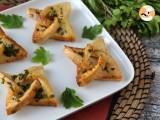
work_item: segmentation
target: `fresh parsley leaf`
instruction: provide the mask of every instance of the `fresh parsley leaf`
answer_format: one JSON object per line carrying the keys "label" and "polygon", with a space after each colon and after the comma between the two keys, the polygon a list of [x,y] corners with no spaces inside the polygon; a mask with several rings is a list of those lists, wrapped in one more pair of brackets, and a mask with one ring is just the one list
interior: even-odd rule
{"label": "fresh parsley leaf", "polygon": [[96,25],[92,26],[88,28],[87,27],[86,25],[83,29],[83,33],[82,36],[83,38],[87,38],[92,40],[98,35],[102,32],[102,27],[103,29],[102,25]]}
{"label": "fresh parsley leaf", "polygon": [[[110,31],[110,30],[115,29],[113,28],[117,26],[126,29],[132,29],[136,31],[141,37],[150,37],[160,33],[160,1],[158,0],[139,0],[138,2],[135,0],[83,0],[83,1],[89,8],[98,19],[105,28]],[[141,19],[138,12],[141,7],[145,5],[151,5],[155,10],[156,11],[156,15],[153,20],[152,20],[148,22],[141,20]]]}
{"label": "fresh parsley leaf", "polygon": [[38,63],[42,63],[44,65],[48,64],[51,60],[51,56],[50,52],[46,50],[42,47],[38,47],[40,48],[36,49],[34,53],[36,54],[34,55],[36,56],[32,57],[32,62]]}
{"label": "fresh parsley leaf", "polygon": [[61,97],[61,101],[63,104],[65,108],[77,107],[81,107],[83,104],[83,100],[82,100],[77,96],[76,95],[76,91],[74,89],[66,88],[64,92],[63,92]]}
{"label": "fresh parsley leaf", "polygon": [[0,14],[0,21],[3,23],[1,25],[6,28],[18,28],[23,27],[23,17],[18,15],[13,14],[11,15]]}

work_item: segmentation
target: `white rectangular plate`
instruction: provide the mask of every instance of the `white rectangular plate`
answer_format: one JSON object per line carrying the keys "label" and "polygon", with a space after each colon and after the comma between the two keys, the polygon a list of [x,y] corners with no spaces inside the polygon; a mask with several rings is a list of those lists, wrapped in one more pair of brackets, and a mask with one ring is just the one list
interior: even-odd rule
{"label": "white rectangular plate", "polygon": [[14,39],[27,50],[29,54],[27,58],[24,60],[2,65],[0,65],[0,70],[3,71],[13,73],[18,73],[31,66],[38,65],[31,62],[31,58],[33,55],[34,50],[40,46],[32,43],[32,33],[34,29],[35,23],[32,19],[27,16],[26,13],[27,8],[32,7],[39,8],[43,8],[49,5],[53,5],[53,4],[67,1],[71,2],[72,12],[70,17],[70,21],[76,34],[76,42],[64,42],[60,41],[48,40],[45,44],[41,45],[50,51],[53,55],[53,59],[51,63],[45,66],[46,74],[48,78],[50,83],[54,89],[55,93],[57,99],[60,100],[60,94],[64,91],[66,87],[72,88],[76,90],[78,95],[84,100],[84,104],[82,107],[78,108],[65,109],[60,102],[59,107],[39,107],[27,106],[23,108],[15,114],[7,116],[5,112],[5,102],[7,91],[1,84],[0,87],[0,120],[45,120],[45,119],[49,120],[53,120],[58,119],[70,114],[91,104],[112,94],[118,91],[128,85],[132,81],[134,74],[134,70],[132,64],[117,44],[108,33],[104,28],[102,34],[101,34],[104,38],[107,45],[112,55],[115,59],[119,65],[122,72],[123,76],[122,80],[117,82],[115,81],[94,81],[87,86],[83,87],[78,87],[75,80],[76,74],[76,67],[69,58],[65,55],[63,51],[64,45],[68,45],[72,46],[83,47],[88,43],[93,41],[81,38],[82,32],[85,25],[89,26],[97,24],[101,24],[98,21],[85,5],[79,0],[34,0],[18,6],[7,10],[2,12],[6,14],[17,14],[23,16],[25,19],[24,23],[24,27],[20,29],[5,29],[5,32]]}

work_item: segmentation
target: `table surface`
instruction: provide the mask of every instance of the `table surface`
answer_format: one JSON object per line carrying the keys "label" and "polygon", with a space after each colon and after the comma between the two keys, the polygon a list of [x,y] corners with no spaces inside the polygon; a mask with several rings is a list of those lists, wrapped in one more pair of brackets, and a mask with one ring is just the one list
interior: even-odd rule
{"label": "table surface", "polygon": [[139,119],[140,120],[160,120],[160,35],[158,36],[156,36],[152,38],[143,40],[143,42],[146,48],[147,53],[151,62],[151,66],[153,71],[155,71],[155,79],[151,83],[151,87],[150,91],[149,98],[146,103],[143,111]]}

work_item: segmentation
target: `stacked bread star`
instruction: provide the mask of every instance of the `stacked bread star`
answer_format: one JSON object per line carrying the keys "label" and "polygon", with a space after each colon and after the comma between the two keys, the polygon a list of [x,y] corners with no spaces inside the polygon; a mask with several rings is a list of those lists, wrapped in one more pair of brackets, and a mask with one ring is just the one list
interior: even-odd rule
{"label": "stacked bread star", "polygon": [[24,72],[19,74],[13,75],[6,73],[0,72],[0,80],[2,84],[6,85],[8,89],[8,93],[6,103],[6,111],[8,115],[12,114],[16,112],[26,105],[41,106],[57,106],[58,103],[56,99],[55,98],[53,91],[47,79],[44,75],[44,70],[42,66],[36,66],[25,70]]}
{"label": "stacked bread star", "polygon": [[75,41],[75,35],[69,21],[69,17],[71,10],[71,6],[69,2],[63,2],[65,3],[60,3],[52,6],[48,6],[42,10],[33,8],[29,8],[27,11],[27,14],[37,22],[35,28],[35,29],[32,36],[32,41],[35,43],[41,43],[45,41],[50,38],[57,40],[64,41]]}
{"label": "stacked bread star", "polygon": [[88,84],[89,83],[93,80],[121,80],[122,76],[121,75],[120,69],[118,65],[109,52],[109,51],[106,47],[103,39],[101,38],[97,38],[97,39],[92,42],[94,43],[86,44],[88,45],[84,48],[79,48],[67,46],[65,46],[64,51],[67,56],[77,65],[77,75],[76,77],[77,83],[79,86],[83,86]]}

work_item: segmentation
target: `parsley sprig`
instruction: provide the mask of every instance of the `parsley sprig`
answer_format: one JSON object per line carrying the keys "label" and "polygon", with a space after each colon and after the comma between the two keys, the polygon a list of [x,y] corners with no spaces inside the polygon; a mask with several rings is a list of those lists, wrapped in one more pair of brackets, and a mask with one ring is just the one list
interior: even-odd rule
{"label": "parsley sprig", "polygon": [[[111,30],[114,26],[118,26],[122,27],[126,29],[132,29],[136,31],[141,37],[150,37],[152,36],[160,33],[160,1],[158,0],[83,0],[85,3],[91,10],[94,14],[104,26],[107,30]],[[153,20],[152,20],[148,22],[141,20],[138,13],[139,9],[144,5],[149,5],[153,6],[156,12],[156,15]]]}
{"label": "parsley sprig", "polygon": [[92,40],[98,35],[102,32],[102,27],[103,29],[102,25],[96,25],[92,26],[87,28],[87,27],[86,25],[83,29],[83,33],[82,36],[83,38],[87,38]]}
{"label": "parsley sprig", "polygon": [[0,21],[3,23],[1,25],[6,28],[19,28],[23,27],[23,17],[18,15],[13,14],[11,15],[0,14]]}
{"label": "parsley sprig", "polygon": [[63,104],[65,108],[77,107],[81,107],[83,104],[83,100],[79,98],[76,94],[76,91],[74,89],[66,88],[64,92],[63,92],[61,97],[61,101]]}
{"label": "parsley sprig", "polygon": [[34,55],[36,56],[32,57],[32,62],[38,63],[42,63],[43,65],[47,65],[51,60],[51,56],[50,52],[45,49],[46,48],[40,47],[37,49],[36,49],[34,53],[36,54]]}

